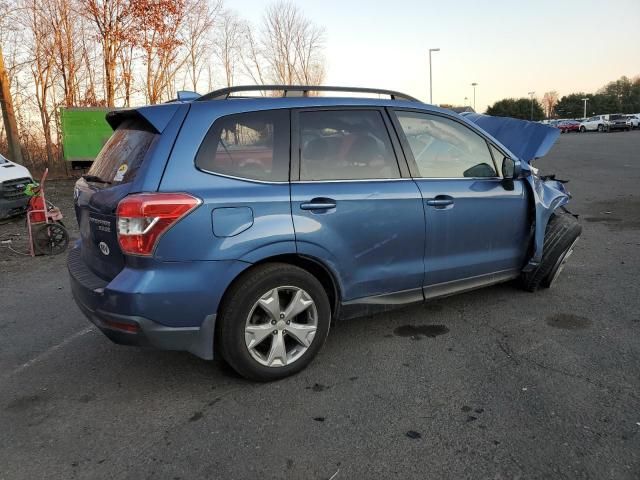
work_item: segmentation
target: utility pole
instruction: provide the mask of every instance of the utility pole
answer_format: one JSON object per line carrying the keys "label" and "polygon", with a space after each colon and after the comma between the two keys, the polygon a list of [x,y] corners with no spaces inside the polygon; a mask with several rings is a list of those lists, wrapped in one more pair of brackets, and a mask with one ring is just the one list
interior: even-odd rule
{"label": "utility pole", "polygon": [[10,160],[21,164],[23,160],[19,140],[18,133],[9,86],[9,78],[4,63],[3,55],[1,45],[0,48],[0,108],[2,111],[3,120],[7,137]]}
{"label": "utility pole", "polygon": [[528,92],[528,93],[531,97],[531,115],[530,120],[533,121],[533,102],[535,93],[533,90],[532,92]]}
{"label": "utility pole", "polygon": [[586,119],[587,104],[588,98],[582,98],[582,99],[584,103],[584,107],[583,118]]}
{"label": "utility pole", "polygon": [[474,81],[471,85],[473,88],[473,108],[475,112],[476,110],[476,86],[479,84],[475,82]]}
{"label": "utility pole", "polygon": [[436,52],[440,51],[439,47],[434,49],[429,49],[429,66],[430,86],[430,104],[433,104],[432,97],[432,59],[431,61],[432,52]]}

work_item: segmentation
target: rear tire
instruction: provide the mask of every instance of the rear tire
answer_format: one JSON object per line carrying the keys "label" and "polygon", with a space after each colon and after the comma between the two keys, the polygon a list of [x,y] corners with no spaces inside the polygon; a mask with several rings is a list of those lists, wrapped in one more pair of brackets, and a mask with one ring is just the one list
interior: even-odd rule
{"label": "rear tire", "polygon": [[580,133],[584,133],[586,132],[586,128],[583,126],[581,126],[579,130]]}
{"label": "rear tire", "polygon": [[521,279],[523,288],[528,291],[534,292],[540,288],[549,288],[558,277],[562,270],[565,262],[571,254],[574,246],[580,236],[582,228],[576,218],[568,214],[560,213],[554,213],[547,224],[545,235],[542,259],[538,267],[530,272],[523,273]]}
{"label": "rear tire", "polygon": [[294,374],[305,368],[320,350],[327,336],[331,320],[331,310],[328,297],[321,283],[307,271],[292,265],[280,263],[270,263],[253,268],[241,276],[230,288],[221,307],[216,329],[216,344],[224,360],[241,375],[249,379],[259,381],[274,381]]}

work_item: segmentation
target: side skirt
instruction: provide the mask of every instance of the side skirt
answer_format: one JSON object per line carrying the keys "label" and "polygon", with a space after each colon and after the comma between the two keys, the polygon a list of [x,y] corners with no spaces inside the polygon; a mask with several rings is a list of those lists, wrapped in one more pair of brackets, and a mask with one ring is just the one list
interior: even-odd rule
{"label": "side skirt", "polygon": [[464,279],[447,282],[428,286],[423,288],[424,295],[426,300],[444,297],[504,282],[520,277],[520,270],[506,270],[489,274],[481,275]]}
{"label": "side skirt", "polygon": [[343,320],[387,312],[413,304],[429,300],[448,296],[516,279],[520,274],[520,270],[507,270],[464,279],[452,281],[410,290],[360,298],[341,303],[337,318]]}

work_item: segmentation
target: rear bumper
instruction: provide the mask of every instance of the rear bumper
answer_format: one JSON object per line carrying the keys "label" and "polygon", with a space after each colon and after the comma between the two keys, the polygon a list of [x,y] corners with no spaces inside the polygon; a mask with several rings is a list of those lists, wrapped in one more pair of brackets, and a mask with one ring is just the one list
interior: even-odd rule
{"label": "rear bumper", "polygon": [[93,310],[81,302],[80,297],[83,293],[77,282],[72,277],[72,290],[75,301],[87,318],[102,331],[102,333],[116,344],[149,347],[167,350],[176,350],[187,351],[206,360],[213,360],[213,339],[216,315],[212,314],[205,318],[200,327],[167,327],[146,318],[139,316],[122,315],[99,310]]}
{"label": "rear bumper", "polygon": [[[175,264],[168,265],[165,270],[162,263],[156,270],[138,270],[126,268],[109,283],[93,273],[80,257],[80,248],[78,244],[69,253],[67,263],[73,297],[84,315],[115,343],[126,345],[148,346],[161,349],[187,351],[207,360],[213,358],[213,341],[218,301],[227,286],[235,275],[231,274],[242,266],[212,265],[218,262],[191,262],[180,266],[178,276]],[[213,286],[211,280],[216,272],[220,281],[218,285]],[[211,272],[212,267],[217,267],[223,271]]]}

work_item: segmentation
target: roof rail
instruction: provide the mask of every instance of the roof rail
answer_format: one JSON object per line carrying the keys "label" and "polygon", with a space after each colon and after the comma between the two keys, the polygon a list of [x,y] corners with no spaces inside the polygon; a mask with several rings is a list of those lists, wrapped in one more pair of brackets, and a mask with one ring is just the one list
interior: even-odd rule
{"label": "roof rail", "polygon": [[270,91],[282,91],[284,98],[291,92],[301,92],[301,96],[308,96],[310,92],[319,92],[323,91],[338,92],[361,93],[388,95],[393,100],[404,100],[416,102],[420,102],[419,100],[406,94],[391,90],[368,88],[330,86],[289,85],[288,85],[252,85],[248,86],[235,86],[216,90],[199,97],[194,101],[217,100],[230,98],[232,93],[241,92]]}

